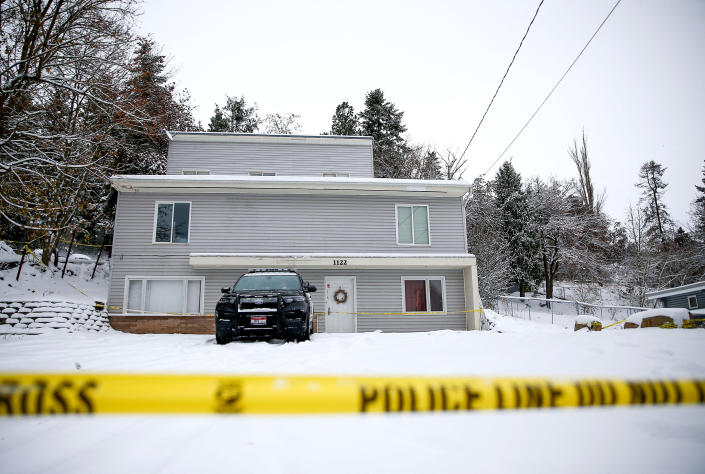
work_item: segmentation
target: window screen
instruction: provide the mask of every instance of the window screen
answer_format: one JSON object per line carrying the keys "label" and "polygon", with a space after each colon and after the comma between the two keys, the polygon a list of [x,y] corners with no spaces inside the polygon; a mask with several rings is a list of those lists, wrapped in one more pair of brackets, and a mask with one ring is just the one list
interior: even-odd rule
{"label": "window screen", "polygon": [[128,292],[125,312],[129,313],[146,315],[171,313],[176,314],[198,314],[202,313],[201,304],[201,299],[203,288],[203,279],[162,279],[156,278],[128,278]]}
{"label": "window screen", "polygon": [[145,311],[157,313],[181,313],[183,302],[183,280],[147,280],[145,299]]}
{"label": "window screen", "polygon": [[399,206],[397,209],[397,221],[398,243],[403,244],[413,244],[412,215],[411,207],[405,206]]}
{"label": "window screen", "polygon": [[397,243],[400,244],[428,245],[430,242],[429,229],[428,206],[424,205],[399,205],[396,207],[397,213]]}
{"label": "window screen", "polygon": [[157,203],[157,212],[154,241],[161,243],[184,243],[188,242],[189,235],[190,213],[190,203],[177,202],[175,203]]}

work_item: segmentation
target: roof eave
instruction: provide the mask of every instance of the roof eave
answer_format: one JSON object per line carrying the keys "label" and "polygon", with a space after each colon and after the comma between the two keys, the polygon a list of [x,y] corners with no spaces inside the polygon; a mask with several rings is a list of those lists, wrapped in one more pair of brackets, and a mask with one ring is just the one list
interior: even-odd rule
{"label": "roof eave", "polygon": [[420,195],[436,197],[461,197],[469,191],[469,184],[454,182],[422,181],[422,180],[410,182],[406,181],[388,182],[374,179],[367,180],[349,181],[330,179],[303,180],[289,179],[284,180],[270,179],[204,179],[176,177],[172,179],[156,178],[128,176],[112,176],[111,185],[117,190],[123,192],[186,192],[209,193],[235,193],[294,194],[301,192],[320,194],[362,194],[385,195]]}

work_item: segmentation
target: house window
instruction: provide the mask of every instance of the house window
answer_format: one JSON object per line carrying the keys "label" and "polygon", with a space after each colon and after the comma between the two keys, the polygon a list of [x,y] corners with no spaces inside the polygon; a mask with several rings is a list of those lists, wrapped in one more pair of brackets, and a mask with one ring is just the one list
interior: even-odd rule
{"label": "house window", "polygon": [[130,314],[164,314],[168,313],[181,314],[203,314],[203,290],[206,277],[127,277],[126,279],[126,288],[124,306],[124,312]]}
{"label": "house window", "polygon": [[249,174],[251,176],[276,176],[276,172],[272,172],[254,171],[250,171]]}
{"label": "house window", "polygon": [[688,308],[691,309],[697,309],[698,307],[697,296],[695,295],[688,297]]}
{"label": "house window", "polygon": [[323,177],[349,177],[349,173],[331,172],[324,172],[323,175]]}
{"label": "house window", "polygon": [[438,312],[446,310],[445,295],[445,282],[444,277],[402,277],[402,292],[403,312]]}
{"label": "house window", "polygon": [[428,205],[396,205],[397,236],[397,244],[404,245],[430,245],[429,213],[429,209]]}
{"label": "house window", "polygon": [[186,169],[182,170],[182,175],[210,175],[210,171],[208,170],[184,170]]}
{"label": "house window", "polygon": [[156,202],[155,209],[154,243],[185,243],[189,242],[190,230],[190,214],[191,202]]}

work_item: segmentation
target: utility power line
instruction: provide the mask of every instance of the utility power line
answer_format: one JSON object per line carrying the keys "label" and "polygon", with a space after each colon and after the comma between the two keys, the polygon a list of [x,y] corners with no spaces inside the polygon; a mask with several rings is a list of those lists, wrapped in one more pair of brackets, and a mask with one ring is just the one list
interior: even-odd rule
{"label": "utility power line", "polygon": [[610,17],[622,0],[617,0],[613,7],[597,28],[585,45],[575,58],[538,107],[516,135],[502,152],[490,166],[481,176],[486,175],[497,163],[505,154],[531,122],[561,83],[566,76],[577,62],[582,55],[599,32],[603,26]]}
{"label": "utility power line", "polygon": [[541,0],[518,46],[497,88],[471,137],[460,158],[461,161],[475,137],[487,114],[493,103],[519,52],[533,24],[544,1],[545,0]]}

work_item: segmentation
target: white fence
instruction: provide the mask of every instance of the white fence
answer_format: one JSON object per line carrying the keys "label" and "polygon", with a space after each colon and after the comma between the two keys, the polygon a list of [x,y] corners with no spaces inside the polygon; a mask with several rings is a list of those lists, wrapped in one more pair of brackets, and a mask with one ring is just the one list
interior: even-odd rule
{"label": "white fence", "polygon": [[561,325],[565,327],[570,327],[574,324],[575,316],[589,314],[602,320],[604,324],[625,319],[633,313],[648,309],[642,307],[624,306],[597,305],[576,301],[527,297],[503,296],[498,298],[497,309],[500,314],[517,318]]}

